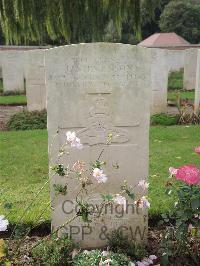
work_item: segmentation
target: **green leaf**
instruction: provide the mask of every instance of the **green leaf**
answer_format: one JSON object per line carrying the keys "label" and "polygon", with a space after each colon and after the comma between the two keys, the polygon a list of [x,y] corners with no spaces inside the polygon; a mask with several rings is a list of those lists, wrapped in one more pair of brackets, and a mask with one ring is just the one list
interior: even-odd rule
{"label": "green leaf", "polygon": [[126,190],[127,195],[132,199],[134,200],[135,196],[133,192],[129,190]]}
{"label": "green leaf", "polygon": [[101,194],[102,197],[104,201],[112,201],[113,199],[113,195],[111,194],[105,194],[107,195]]}
{"label": "green leaf", "polygon": [[196,198],[197,199],[192,199],[191,202],[192,209],[195,210],[199,208],[200,206],[200,199]]}
{"label": "green leaf", "polygon": [[161,265],[164,266],[168,266],[169,260],[168,254],[166,254],[162,256],[161,259]]}
{"label": "green leaf", "polygon": [[54,172],[56,173],[60,176],[65,176],[65,170],[64,165],[60,164],[57,164],[59,165],[54,165],[56,166],[52,167],[52,170],[56,171]]}
{"label": "green leaf", "polygon": [[66,195],[67,193],[67,185],[64,186],[60,184],[55,184],[53,185],[55,192],[56,195],[62,194],[60,195]]}
{"label": "green leaf", "polygon": [[165,190],[165,194],[170,195],[171,195],[172,191],[172,189],[170,188],[168,188]]}
{"label": "green leaf", "polygon": [[12,203],[5,203],[4,206],[5,209],[11,209],[13,205]]}

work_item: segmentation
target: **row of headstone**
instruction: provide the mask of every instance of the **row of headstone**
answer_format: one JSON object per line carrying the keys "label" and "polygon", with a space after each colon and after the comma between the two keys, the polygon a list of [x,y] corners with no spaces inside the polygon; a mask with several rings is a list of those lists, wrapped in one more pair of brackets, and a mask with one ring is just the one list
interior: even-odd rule
{"label": "row of headstone", "polygon": [[18,91],[25,92],[27,96],[27,107],[29,111],[40,110],[46,109],[46,90],[45,79],[44,56],[44,50],[40,49],[35,50],[23,51],[14,50],[8,51],[0,51],[0,77],[3,82],[3,89],[5,92],[12,91]]}
{"label": "row of headstone", "polygon": [[[21,90],[26,89],[27,99],[27,107],[29,111],[46,109],[46,93],[44,69],[44,50],[32,50],[30,51],[4,51],[0,52],[1,77],[3,81],[4,90]],[[161,49],[150,49],[152,54],[151,65],[152,72],[151,73],[151,84],[149,84],[149,90],[152,90],[151,99],[151,114],[159,113],[167,111],[167,98],[168,76],[171,71],[177,71],[184,67],[184,75],[183,88],[187,90],[195,89],[197,77],[197,53],[198,49],[191,49],[178,51]],[[197,102],[198,98],[194,101]]]}

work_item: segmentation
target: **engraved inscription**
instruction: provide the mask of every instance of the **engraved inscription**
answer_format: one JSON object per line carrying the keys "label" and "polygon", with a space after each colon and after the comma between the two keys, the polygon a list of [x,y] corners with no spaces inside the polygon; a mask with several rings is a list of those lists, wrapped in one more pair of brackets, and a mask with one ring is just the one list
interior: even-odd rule
{"label": "engraved inscription", "polygon": [[112,119],[107,100],[105,95],[109,95],[111,93],[104,94],[100,93],[98,94],[90,94],[88,95],[92,95],[94,99],[94,103],[89,109],[88,123],[88,127],[83,129],[84,130],[79,131],[79,136],[84,144],[94,145],[99,144],[106,144],[108,137],[109,134],[112,134],[112,138],[111,143],[124,143],[128,142],[130,138],[127,131],[118,128],[113,126],[112,123]]}

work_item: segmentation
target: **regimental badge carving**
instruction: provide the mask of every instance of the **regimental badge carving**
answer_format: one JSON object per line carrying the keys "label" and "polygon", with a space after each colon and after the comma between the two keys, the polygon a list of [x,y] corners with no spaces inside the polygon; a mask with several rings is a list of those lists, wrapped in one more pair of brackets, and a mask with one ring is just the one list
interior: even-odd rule
{"label": "regimental badge carving", "polygon": [[78,132],[78,135],[81,139],[83,144],[95,145],[98,144],[106,144],[108,139],[108,135],[112,133],[112,138],[111,143],[125,143],[129,141],[129,138],[128,133],[126,130],[122,130],[121,128],[113,126],[111,114],[108,102],[108,96],[110,93],[107,94],[101,93],[97,94],[92,94],[91,101],[94,104],[89,108],[88,121],[88,127],[83,129]]}

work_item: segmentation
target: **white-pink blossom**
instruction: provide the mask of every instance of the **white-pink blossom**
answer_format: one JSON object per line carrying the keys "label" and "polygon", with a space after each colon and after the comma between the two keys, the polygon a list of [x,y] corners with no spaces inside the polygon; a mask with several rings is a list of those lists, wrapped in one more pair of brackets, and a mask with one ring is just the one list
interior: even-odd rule
{"label": "white-pink blossom", "polygon": [[169,172],[171,177],[177,174],[178,169],[173,167],[169,167]]}
{"label": "white-pink blossom", "polygon": [[149,259],[154,260],[158,259],[157,258],[157,256],[153,255],[151,255],[150,254]]}
{"label": "white-pink blossom", "polygon": [[188,230],[192,230],[194,228],[192,224],[190,223],[188,226]]}
{"label": "white-pink blossom", "polygon": [[150,208],[150,203],[146,197],[144,196],[138,200],[134,202],[137,207],[142,209],[146,208]]}
{"label": "white-pink blossom", "polygon": [[149,259],[151,258],[146,258],[141,262],[146,262],[148,264],[146,265],[150,265],[153,264],[153,260]]}
{"label": "white-pink blossom", "polygon": [[102,251],[101,255],[102,253],[102,256],[108,256],[109,255],[109,251]]}
{"label": "white-pink blossom", "polygon": [[90,254],[91,252],[92,251],[84,250],[83,253],[86,254]]}
{"label": "white-pink blossom", "polygon": [[112,260],[110,259],[106,259],[106,260],[102,262],[102,265],[110,266],[110,263],[112,263]]}
{"label": "white-pink blossom", "polygon": [[103,172],[103,170],[98,168],[94,168],[93,171],[92,176],[93,174],[93,176],[97,181],[99,183],[105,183],[107,181],[107,177]]}
{"label": "white-pink blossom", "polygon": [[66,135],[67,137],[67,142],[72,146],[70,147],[74,147],[80,149],[82,148],[82,145],[80,140],[77,136],[76,138],[76,134],[75,132],[67,131]]}
{"label": "white-pink blossom", "polygon": [[114,202],[119,205],[122,205],[124,210],[126,210],[126,198],[120,195],[121,194],[116,194],[115,199],[114,197]]}
{"label": "white-pink blossom", "polygon": [[67,131],[66,135],[67,137],[67,141],[70,143],[75,141],[76,137],[76,133],[75,132]]}
{"label": "white-pink blossom", "polygon": [[138,184],[138,188],[139,186],[142,190],[146,190],[149,186],[149,183],[146,182],[146,180],[140,180]]}
{"label": "white-pink blossom", "polygon": [[72,258],[73,258],[81,251],[77,249],[75,249],[73,250],[71,256],[72,254]]}
{"label": "white-pink blossom", "polygon": [[[136,262],[137,266],[147,266],[147,263],[142,261],[143,262],[138,261]],[[149,265],[149,264],[148,263],[148,265]]]}
{"label": "white-pink blossom", "polygon": [[146,266],[148,266],[153,263],[150,263],[153,261],[150,260],[149,262],[148,259],[143,259],[145,260],[142,260],[143,265]]}
{"label": "white-pink blossom", "polygon": [[0,232],[6,231],[9,224],[8,220],[4,218],[6,217],[4,215],[0,215]]}

